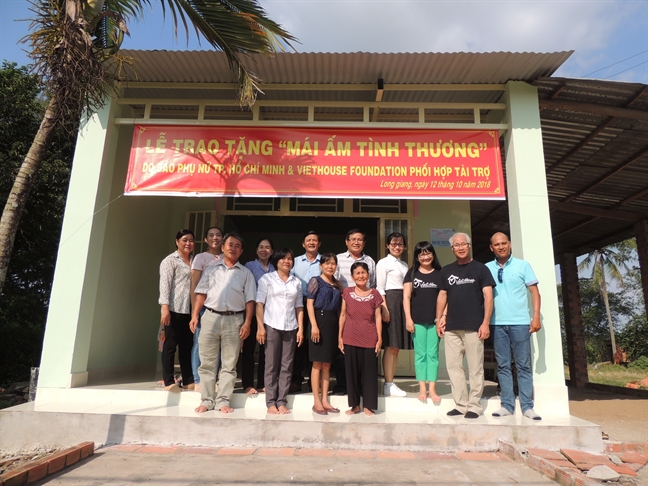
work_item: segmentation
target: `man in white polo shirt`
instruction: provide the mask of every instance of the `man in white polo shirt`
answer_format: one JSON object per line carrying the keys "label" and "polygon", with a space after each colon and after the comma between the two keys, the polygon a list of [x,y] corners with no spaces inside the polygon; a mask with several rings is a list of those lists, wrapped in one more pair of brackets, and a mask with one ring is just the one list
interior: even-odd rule
{"label": "man in white polo shirt", "polygon": [[[492,414],[496,417],[512,415],[515,411],[515,398],[512,373],[512,356],[516,367],[520,405],[524,416],[533,420],[542,420],[533,410],[533,377],[531,367],[531,358],[530,341],[531,335],[541,329],[540,314],[541,299],[538,288],[538,281],[530,265],[526,261],[512,257],[511,243],[507,235],[498,231],[491,237],[490,248],[496,258],[486,264],[497,283],[494,292],[494,308],[490,323],[493,329],[494,349],[498,367],[498,379],[501,390],[501,408]],[[530,313],[529,298],[530,297],[533,314]]]}

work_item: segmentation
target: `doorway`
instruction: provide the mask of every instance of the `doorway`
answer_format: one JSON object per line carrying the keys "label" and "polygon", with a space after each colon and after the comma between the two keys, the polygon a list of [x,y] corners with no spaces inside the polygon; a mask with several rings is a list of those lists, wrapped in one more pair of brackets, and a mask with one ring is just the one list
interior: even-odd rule
{"label": "doorway", "polygon": [[332,252],[336,254],[346,251],[345,239],[347,231],[357,227],[366,233],[366,243],[364,251],[376,261],[380,259],[379,244],[379,218],[373,218],[310,216],[264,216],[224,215],[223,230],[227,232],[233,231],[239,233],[244,239],[246,244],[241,261],[245,262],[256,259],[256,245],[260,238],[269,238],[273,241],[275,249],[287,247],[293,250],[295,256],[303,255],[304,251],[302,247],[303,238],[308,231],[313,230],[319,234],[321,243],[320,253]]}

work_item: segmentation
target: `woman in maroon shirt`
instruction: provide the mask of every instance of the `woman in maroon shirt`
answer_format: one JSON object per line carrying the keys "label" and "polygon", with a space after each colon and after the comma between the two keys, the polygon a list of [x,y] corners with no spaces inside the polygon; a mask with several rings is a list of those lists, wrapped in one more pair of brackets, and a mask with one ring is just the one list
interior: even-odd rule
{"label": "woman in maroon shirt", "polygon": [[369,268],[365,262],[355,262],[351,267],[351,276],[356,285],[345,289],[342,295],[342,305],[339,323],[339,347],[345,358],[348,399],[350,409],[345,413],[350,415],[360,413],[360,395],[363,399],[363,406],[365,415],[374,415],[378,405],[378,369],[377,356],[382,346],[382,335],[381,304],[383,300],[379,292],[375,289],[368,288],[369,276]]}

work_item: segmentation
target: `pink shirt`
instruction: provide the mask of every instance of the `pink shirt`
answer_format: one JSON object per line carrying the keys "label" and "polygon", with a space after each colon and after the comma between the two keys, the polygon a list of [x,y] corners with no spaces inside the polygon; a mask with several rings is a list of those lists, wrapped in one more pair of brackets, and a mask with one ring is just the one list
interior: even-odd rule
{"label": "pink shirt", "polygon": [[195,256],[191,266],[191,270],[195,270],[202,271],[206,266],[217,262],[223,258],[223,254],[215,255],[208,252],[204,252]]}
{"label": "pink shirt", "polygon": [[358,296],[355,292],[355,287],[350,287],[343,290],[342,297],[346,303],[346,319],[343,331],[343,343],[354,346],[364,348],[375,348],[378,341],[378,336],[376,328],[375,310],[380,307],[383,299],[379,292],[375,289],[371,289],[371,293],[366,296]]}

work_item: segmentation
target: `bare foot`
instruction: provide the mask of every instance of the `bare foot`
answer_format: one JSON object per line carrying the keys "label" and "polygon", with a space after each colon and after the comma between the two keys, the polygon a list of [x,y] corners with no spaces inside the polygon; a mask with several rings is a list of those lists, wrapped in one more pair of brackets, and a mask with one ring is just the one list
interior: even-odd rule
{"label": "bare foot", "polygon": [[440,404],[442,400],[440,396],[439,396],[435,393],[429,395],[433,403],[436,405]]}
{"label": "bare foot", "polygon": [[203,405],[201,405],[195,409],[195,412],[199,413],[203,413],[208,411],[207,407]]}
{"label": "bare foot", "polygon": [[183,386],[183,390],[188,391],[194,391],[195,389],[195,384],[193,383],[188,385],[187,384],[184,388]]}
{"label": "bare foot", "polygon": [[199,392],[201,391],[201,387],[200,383],[194,383],[195,387],[194,386],[194,391]]}
{"label": "bare foot", "polygon": [[226,414],[228,414],[234,412],[234,410],[232,407],[226,406],[224,406],[220,408],[220,412]]}
{"label": "bare foot", "polygon": [[181,392],[181,388],[176,384],[174,382],[174,384],[166,386],[165,385],[165,390],[171,392],[176,393]]}
{"label": "bare foot", "polygon": [[290,414],[291,412],[287,407],[282,405],[278,409],[278,413],[281,414]]}
{"label": "bare foot", "polygon": [[426,403],[427,401],[427,394],[425,391],[418,393],[418,400],[422,402],[422,403]]}
{"label": "bare foot", "polygon": [[367,408],[364,408],[364,414],[367,416],[372,416],[376,414],[371,410]]}
{"label": "bare foot", "polygon": [[323,409],[330,413],[339,413],[340,411],[338,408],[334,407],[327,401],[322,401]]}
{"label": "bare foot", "polygon": [[244,392],[248,395],[257,395],[258,393],[258,392],[255,388],[251,387],[249,387],[244,390]]}
{"label": "bare foot", "polygon": [[267,409],[267,414],[272,414],[272,415],[276,414],[280,413],[279,412],[276,406],[272,406]]}
{"label": "bare foot", "polygon": [[261,393],[265,393],[265,387],[260,390]]}
{"label": "bare foot", "polygon": [[359,406],[356,406],[346,411],[345,414],[350,415],[356,414],[360,413],[361,410]]}

